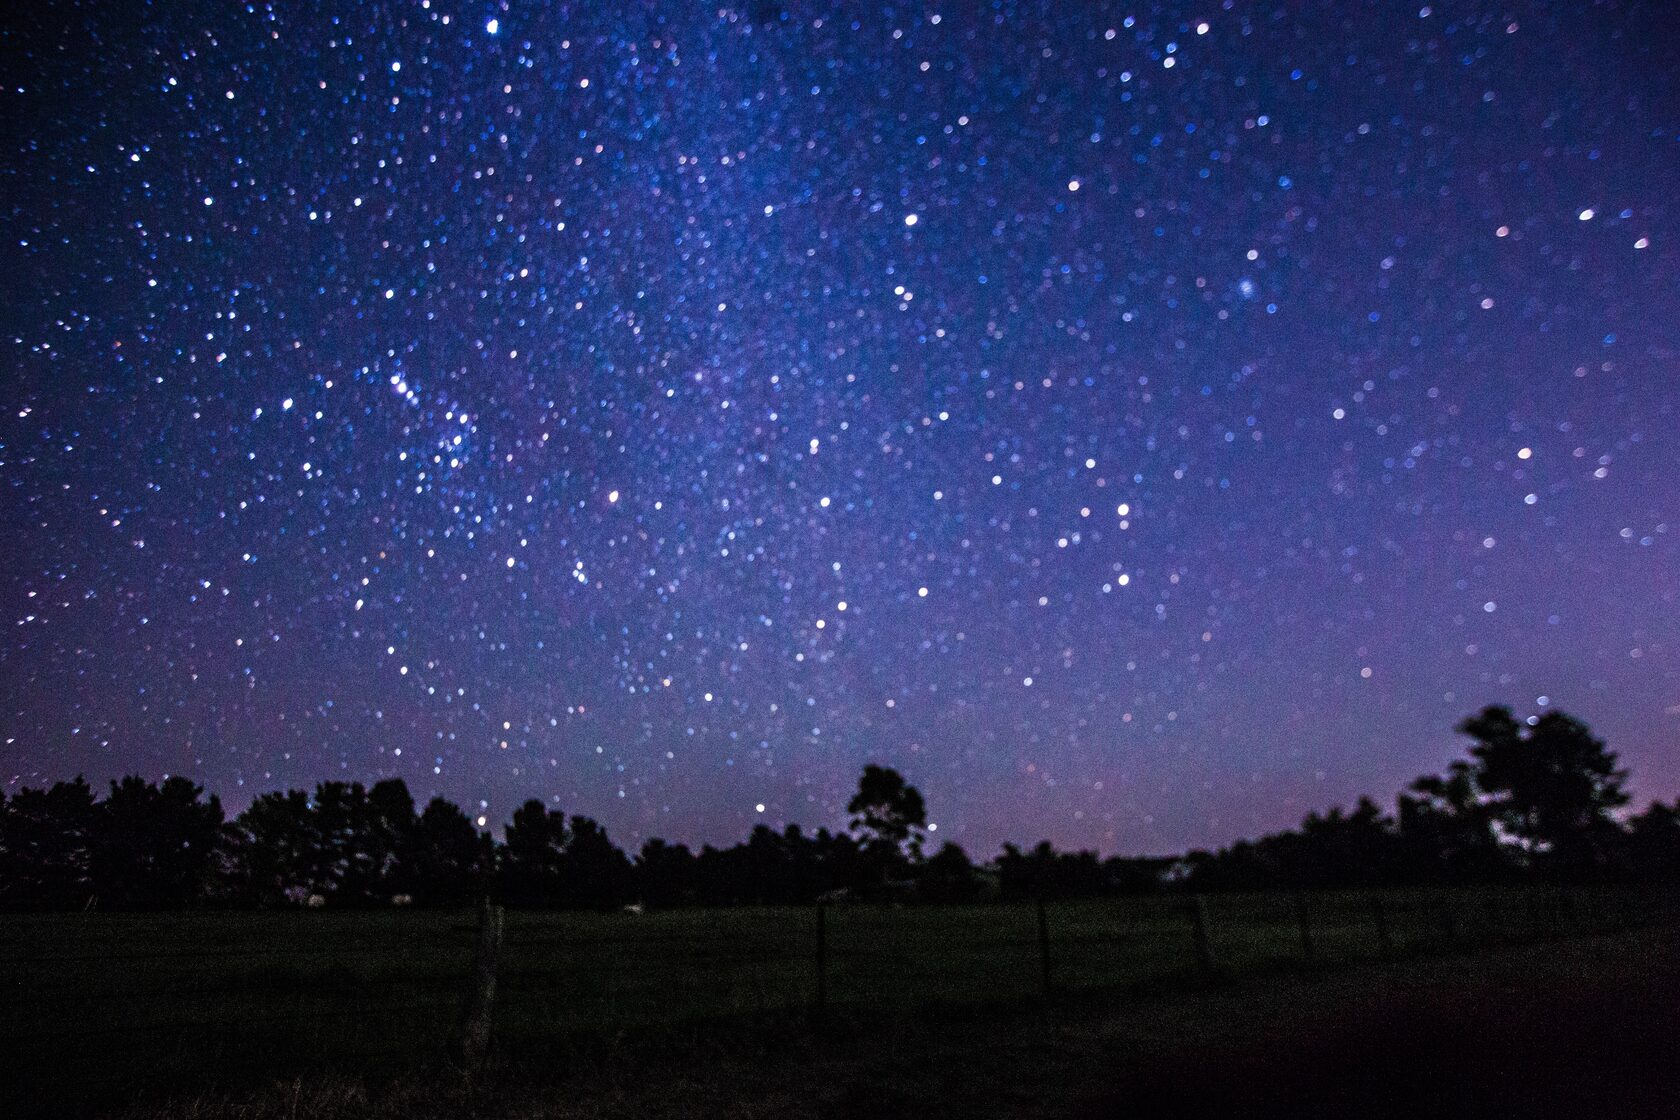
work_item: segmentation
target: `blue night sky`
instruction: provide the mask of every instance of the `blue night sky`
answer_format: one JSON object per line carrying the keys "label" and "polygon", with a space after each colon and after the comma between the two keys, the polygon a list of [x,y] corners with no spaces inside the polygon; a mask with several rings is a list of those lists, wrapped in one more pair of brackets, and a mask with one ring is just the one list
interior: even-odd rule
{"label": "blue night sky", "polygon": [[926,793],[938,833],[988,855],[1003,838],[1140,853],[1229,841],[1368,792],[1381,798],[1461,752],[1454,723],[1488,702],[1578,714],[1632,766],[1638,804],[1680,785],[1680,42],[1663,3],[918,4],[914,6],[414,3],[22,5],[3,26],[1,435],[0,787],[132,772],[188,775],[236,807],[272,787],[395,776],[498,824],[527,796],[602,819],[617,840],[732,841],[757,822],[836,826],[864,761],[895,765]]}

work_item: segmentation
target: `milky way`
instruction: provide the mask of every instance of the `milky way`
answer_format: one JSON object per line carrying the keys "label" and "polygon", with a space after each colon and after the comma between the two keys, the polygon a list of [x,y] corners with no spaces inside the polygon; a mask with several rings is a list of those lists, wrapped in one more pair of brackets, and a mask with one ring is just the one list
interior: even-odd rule
{"label": "milky way", "polygon": [[986,855],[1004,838],[1139,852],[1227,840],[1438,768],[1461,749],[1452,725],[1487,702],[1580,715],[1619,749],[1643,798],[1680,790],[1680,212],[1680,43],[1660,4],[1207,4],[1175,10],[1073,3],[887,7],[416,3],[22,7],[4,30],[4,340],[0,465],[7,639],[0,646],[0,781],[7,789],[73,775],[185,774],[237,806],[271,787],[390,776],[457,800],[494,827],[526,796],[603,819],[617,839],[733,840],[755,822],[835,825],[864,761],[894,764],[926,792],[938,831]]}

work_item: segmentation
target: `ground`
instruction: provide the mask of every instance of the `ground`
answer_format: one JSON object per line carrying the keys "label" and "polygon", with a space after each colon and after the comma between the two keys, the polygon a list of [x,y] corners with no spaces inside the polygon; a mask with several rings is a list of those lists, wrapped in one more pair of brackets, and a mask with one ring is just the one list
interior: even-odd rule
{"label": "ground", "polygon": [[808,911],[739,912],[662,916],[516,915],[510,924],[496,1056],[477,1080],[465,1081],[444,1058],[474,931],[466,915],[225,915],[17,918],[1,923],[6,987],[19,996],[3,1040],[22,1074],[5,1088],[8,1114],[242,1117],[884,1117],[1245,1115],[1666,1115],[1678,1088],[1668,1048],[1680,1033],[1680,941],[1667,923],[1612,929],[1597,901],[1389,896],[1392,948],[1386,960],[1364,918],[1368,900],[1316,898],[1315,957],[1303,958],[1289,898],[1215,899],[1216,974],[1199,971],[1183,909],[1161,902],[1051,907],[1053,994],[1041,993],[1034,931],[1025,910],[861,911],[830,915],[830,1007],[812,1019]]}

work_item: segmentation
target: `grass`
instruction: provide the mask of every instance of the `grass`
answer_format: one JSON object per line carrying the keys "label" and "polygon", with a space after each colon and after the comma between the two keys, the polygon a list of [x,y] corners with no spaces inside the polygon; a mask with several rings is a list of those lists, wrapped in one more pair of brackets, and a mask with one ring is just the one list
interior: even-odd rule
{"label": "grass", "polygon": [[[0,1080],[0,1115],[75,1114],[168,1095],[229,1093],[305,1077],[313,1084],[391,1085],[437,1065],[457,1022],[477,934],[471,915],[388,911],[361,913],[242,913],[15,915],[0,918],[0,984],[13,1010],[0,1025],[0,1047],[15,1074]],[[678,1071],[701,1055],[706,1063],[802,1037],[814,987],[815,913],[809,909],[741,909],[630,914],[509,914],[495,1026],[501,1060],[575,1075],[611,1066],[630,1076],[649,1061]],[[834,907],[827,912],[829,1022],[833,1031],[895,1022],[976,1021],[1036,1006],[1043,998],[1036,914],[1031,906],[999,904],[941,908]],[[1182,897],[1051,903],[1047,909],[1052,975],[1059,1001],[1111,1003],[1116,992],[1186,991],[1209,983],[1199,972],[1190,913]],[[1650,921],[1672,900],[1629,888],[1578,893],[1496,890],[1384,892],[1381,897],[1392,955],[1408,957]],[[1293,896],[1224,894],[1207,899],[1218,975],[1230,978],[1339,969],[1383,955],[1370,895],[1332,893],[1306,900],[1314,954],[1306,958]]]}

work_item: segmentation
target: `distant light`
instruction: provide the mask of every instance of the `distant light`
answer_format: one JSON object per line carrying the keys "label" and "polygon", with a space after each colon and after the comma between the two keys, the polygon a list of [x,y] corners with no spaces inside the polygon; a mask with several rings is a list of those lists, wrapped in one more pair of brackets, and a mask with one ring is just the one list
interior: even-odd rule
{"label": "distant light", "polygon": [[285,398],[282,402],[281,406],[283,410],[289,410],[293,408],[294,404],[294,400],[291,398]]}
{"label": "distant light", "polygon": [[1579,212],[1579,220],[1584,222],[1592,220],[1595,216],[1595,211],[1591,208],[1586,208]]}
{"label": "distant light", "polygon": [[488,34],[493,36],[499,33],[499,21],[493,17],[485,24],[485,29]]}
{"label": "distant light", "polygon": [[1645,237],[1642,237],[1634,243],[1634,248],[1641,250],[1647,248],[1649,245],[1649,239]]}
{"label": "distant light", "polygon": [[765,803],[757,803],[754,810],[758,813],[764,813],[766,809]]}
{"label": "distant light", "polygon": [[904,216],[904,224],[908,227],[916,226],[919,220],[919,216],[913,212]]}
{"label": "distant light", "polygon": [[1528,447],[1522,447],[1517,454],[1519,459],[1526,460],[1532,457],[1532,449]]}
{"label": "distant light", "polygon": [[511,569],[516,566],[516,558],[510,555],[506,560],[506,566]]}
{"label": "distant light", "polygon": [[924,586],[919,588],[917,593],[918,597],[925,598],[928,594],[928,588]]}
{"label": "distant light", "polygon": [[390,68],[393,73],[401,71],[401,61],[393,61],[390,66]]}
{"label": "distant light", "polygon": [[609,503],[615,504],[619,501],[620,493],[618,490],[614,489],[609,492],[607,499]]}
{"label": "distant light", "polygon": [[1208,22],[1200,22],[1196,28],[1196,33],[1199,35],[1206,35],[1210,29]]}
{"label": "distant light", "polygon": [[1067,188],[1070,192],[1077,192],[1080,188],[1080,181],[1076,178],[1069,181]]}

